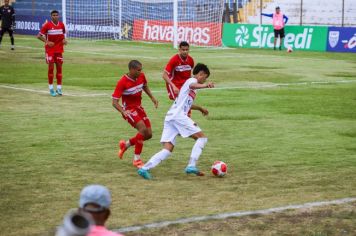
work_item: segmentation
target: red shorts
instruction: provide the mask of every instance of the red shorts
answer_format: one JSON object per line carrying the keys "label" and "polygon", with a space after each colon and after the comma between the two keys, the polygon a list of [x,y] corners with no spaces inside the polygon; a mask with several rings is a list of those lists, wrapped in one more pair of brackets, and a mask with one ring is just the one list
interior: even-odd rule
{"label": "red shorts", "polygon": [[47,64],[54,63],[58,63],[63,64],[63,58],[62,53],[56,53],[50,52],[46,52],[46,62]]}
{"label": "red shorts", "polygon": [[150,128],[151,126],[150,121],[145,112],[143,108],[141,107],[135,107],[131,108],[125,109],[130,111],[130,114],[126,117],[123,116],[124,119],[127,120],[130,125],[135,128],[137,123],[142,120],[145,124],[147,128]]}

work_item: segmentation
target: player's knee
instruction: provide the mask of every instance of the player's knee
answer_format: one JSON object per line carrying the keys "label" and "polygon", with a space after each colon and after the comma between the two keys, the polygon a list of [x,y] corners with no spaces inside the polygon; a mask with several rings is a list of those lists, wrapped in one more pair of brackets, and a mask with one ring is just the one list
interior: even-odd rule
{"label": "player's knee", "polygon": [[144,139],[147,140],[151,139],[152,137],[152,131],[151,131],[147,129],[145,129],[143,133]]}
{"label": "player's knee", "polygon": [[199,146],[200,148],[204,148],[208,141],[208,138],[206,137],[202,137],[204,138],[198,138],[196,142]]}

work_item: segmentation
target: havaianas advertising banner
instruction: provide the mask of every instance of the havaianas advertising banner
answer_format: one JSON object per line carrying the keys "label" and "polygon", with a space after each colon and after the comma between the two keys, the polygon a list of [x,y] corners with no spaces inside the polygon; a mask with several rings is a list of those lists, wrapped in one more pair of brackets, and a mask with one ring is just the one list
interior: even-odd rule
{"label": "havaianas advertising banner", "polygon": [[[223,32],[223,45],[229,47],[254,48],[273,48],[274,32],[272,25],[237,24],[224,23]],[[326,47],[328,27],[324,26],[285,26],[285,36],[283,44],[284,48],[292,47],[295,50],[303,50],[326,51]]]}

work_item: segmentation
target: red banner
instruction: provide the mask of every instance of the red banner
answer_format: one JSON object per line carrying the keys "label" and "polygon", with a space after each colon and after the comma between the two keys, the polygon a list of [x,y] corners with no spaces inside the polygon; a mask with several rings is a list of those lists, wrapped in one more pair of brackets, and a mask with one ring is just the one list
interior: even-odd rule
{"label": "red banner", "polygon": [[[177,31],[178,35],[178,42],[182,41],[186,41],[192,44],[198,45],[209,46],[221,46],[221,29],[222,25],[218,23],[196,22],[179,22]],[[173,42],[173,21],[143,20],[135,20],[133,28],[133,40],[146,41],[169,42]]]}

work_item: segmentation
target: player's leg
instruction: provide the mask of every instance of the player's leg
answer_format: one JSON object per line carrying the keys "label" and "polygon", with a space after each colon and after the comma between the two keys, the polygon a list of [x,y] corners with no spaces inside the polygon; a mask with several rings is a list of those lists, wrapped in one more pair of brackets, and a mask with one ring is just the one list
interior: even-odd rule
{"label": "player's leg", "polygon": [[146,179],[150,179],[152,178],[149,172],[149,170],[155,167],[164,160],[168,158],[171,154],[173,151],[175,144],[176,136],[178,135],[178,131],[171,123],[166,121],[164,125],[164,126],[161,139],[161,143],[163,144],[163,148],[158,152],[150,158],[150,159],[143,167],[138,170],[138,174],[142,176],[142,177]]}
{"label": "player's leg", "polygon": [[279,50],[281,50],[283,45],[283,40],[285,36],[284,33],[284,29],[283,27],[280,31],[280,35],[279,33],[280,37],[280,43]]}
{"label": "player's leg", "polygon": [[49,87],[50,95],[54,97],[56,96],[56,94],[54,90],[53,84],[54,76],[54,60],[53,55],[46,53],[46,62],[48,65],[48,83]]}
{"label": "player's leg", "polygon": [[197,164],[197,162],[208,140],[208,139],[204,134],[204,133],[200,131],[201,132],[196,133],[190,136],[196,141],[192,149],[190,159],[188,164],[185,170],[187,172],[186,173],[190,174],[190,173],[198,175],[204,175],[203,173],[198,170],[196,166]]}
{"label": "player's leg", "polygon": [[275,28],[274,31],[274,50],[276,50],[276,44],[278,37],[278,32]]}
{"label": "player's leg", "polygon": [[189,162],[186,168],[185,167],[185,172],[188,174],[194,174],[200,176],[205,175],[201,172],[200,172],[196,166],[198,160],[206,143],[207,143],[207,139],[200,128],[197,125],[193,120],[189,118],[184,118],[186,119],[180,119],[175,121],[175,127],[179,130],[179,134],[184,138],[190,137],[196,140],[196,142],[192,149],[192,150]]}
{"label": "player's leg", "polygon": [[56,73],[57,84],[57,88],[56,92],[58,95],[62,95],[62,71],[63,59],[62,54],[55,54]]}
{"label": "player's leg", "polygon": [[2,28],[0,30],[0,47],[1,45],[2,39],[5,32],[5,30],[6,29]]}
{"label": "player's leg", "polygon": [[14,41],[13,30],[12,29],[8,29],[9,37],[10,35],[11,45],[11,50],[14,50],[15,48]]}

